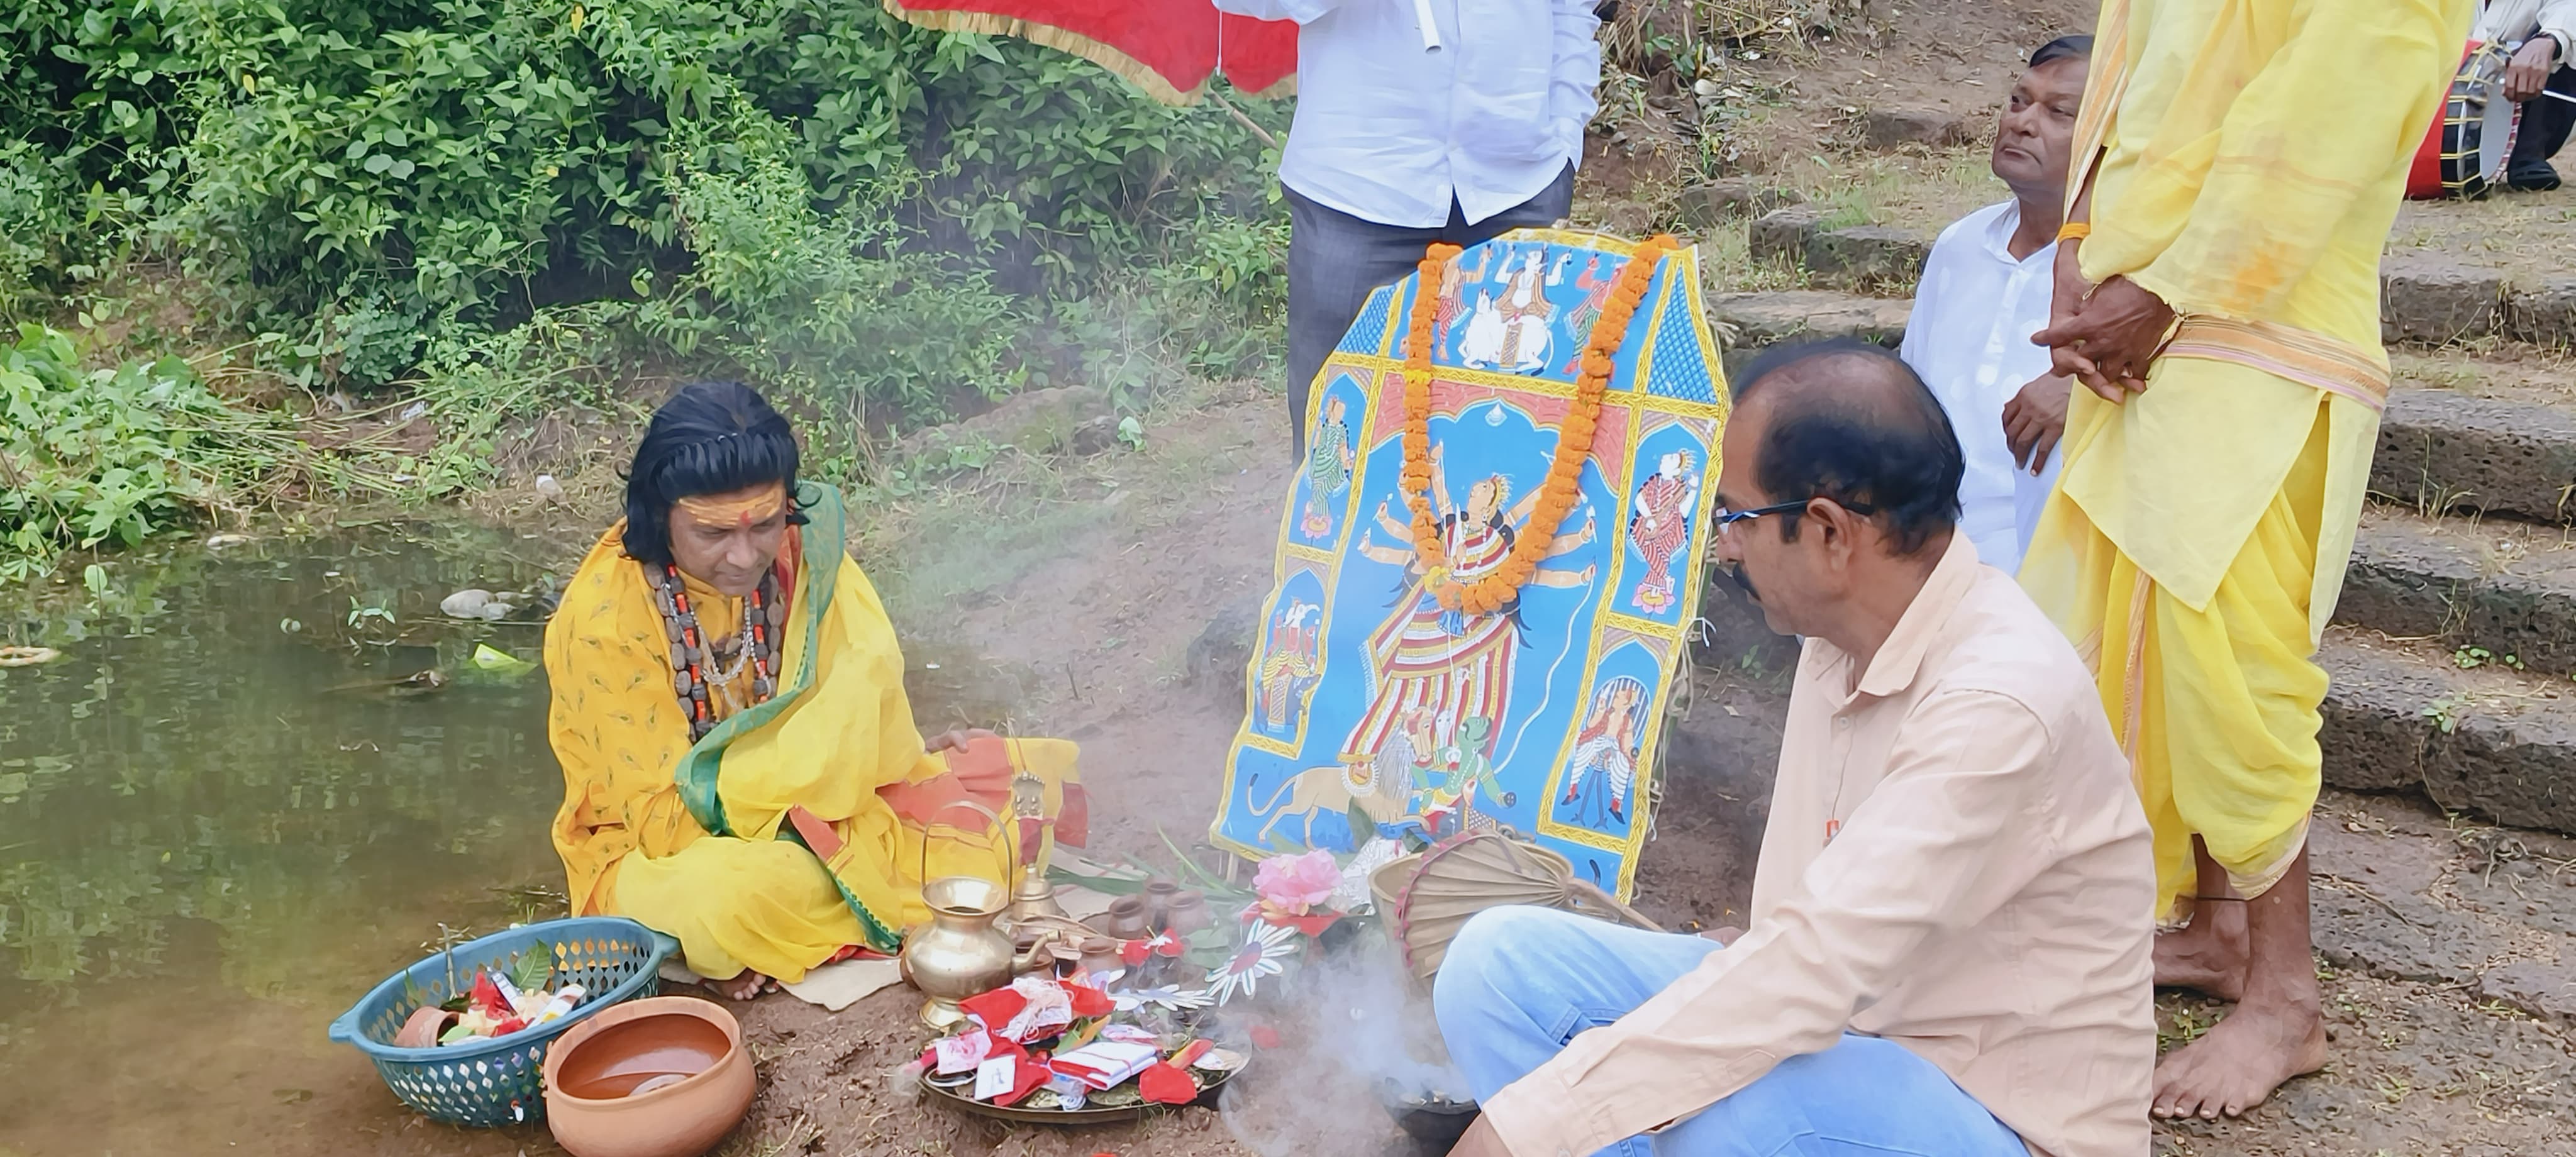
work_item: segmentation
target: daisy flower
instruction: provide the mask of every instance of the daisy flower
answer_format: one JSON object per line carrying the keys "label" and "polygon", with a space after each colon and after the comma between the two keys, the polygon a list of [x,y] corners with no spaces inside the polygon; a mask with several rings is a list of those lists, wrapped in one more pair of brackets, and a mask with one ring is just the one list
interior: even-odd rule
{"label": "daisy flower", "polygon": [[1163,985],[1155,987],[1120,992],[1113,995],[1118,1011],[1133,1012],[1148,1006],[1153,1006],[1176,1012],[1207,1008],[1214,1002],[1207,989],[1183,989],[1176,985]]}
{"label": "daisy flower", "polygon": [[1216,1004],[1226,1004],[1236,995],[1253,996],[1260,977],[1278,975],[1284,972],[1283,960],[1298,950],[1297,936],[1293,930],[1263,922],[1255,922],[1248,927],[1243,943],[1224,964],[1210,970],[1208,977]]}

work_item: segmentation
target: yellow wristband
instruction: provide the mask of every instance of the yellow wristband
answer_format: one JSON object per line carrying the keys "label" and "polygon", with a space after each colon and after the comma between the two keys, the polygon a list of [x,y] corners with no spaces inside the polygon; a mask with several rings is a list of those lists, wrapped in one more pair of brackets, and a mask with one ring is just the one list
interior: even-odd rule
{"label": "yellow wristband", "polygon": [[2068,240],[2079,240],[2089,236],[2090,231],[2088,222],[2066,222],[2057,233],[2057,239],[2062,242]]}

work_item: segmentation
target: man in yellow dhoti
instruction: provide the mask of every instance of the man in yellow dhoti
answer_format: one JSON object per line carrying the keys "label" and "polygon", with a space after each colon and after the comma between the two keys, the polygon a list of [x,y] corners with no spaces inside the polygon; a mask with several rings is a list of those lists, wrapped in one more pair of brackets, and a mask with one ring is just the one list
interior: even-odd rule
{"label": "man in yellow dhoti", "polygon": [[2077,142],[2052,325],[2032,340],[2051,347],[2057,368],[2086,382],[2068,416],[2062,484],[2043,514],[2020,578],[2093,665],[2108,713],[2127,748],[2156,837],[2162,918],[2189,923],[2159,939],[2155,977],[2241,1002],[2221,1024],[2158,1065],[2157,1116],[2238,1114],[2326,1057],[2309,937],[2305,828],[2320,783],[2319,708],[2328,681],[2311,656],[2335,605],[2358,520],[2389,373],[2379,339],[2377,267],[2411,159],[2456,62],[2474,0],[2104,0]]}
{"label": "man in yellow dhoti", "polygon": [[[845,554],[841,498],[831,487],[797,480],[798,450],[786,420],[737,382],[685,386],[655,414],[628,474],[627,516],[602,536],[567,586],[546,637],[545,662],[552,689],[549,736],[565,775],[566,797],[553,828],[575,914],[624,914],[680,939],[689,967],[736,997],[756,996],[771,977],[792,982],[851,947],[892,952],[905,929],[928,918],[920,894],[925,861],[930,876],[997,873],[994,825],[1012,820],[1025,837],[1046,816],[1075,844],[1082,808],[1070,743],[955,731],[926,745],[912,722],[895,635],[871,584]],[[1043,854],[1053,829],[1021,841],[1024,860]],[[930,823],[959,828],[960,838],[926,839]]]}

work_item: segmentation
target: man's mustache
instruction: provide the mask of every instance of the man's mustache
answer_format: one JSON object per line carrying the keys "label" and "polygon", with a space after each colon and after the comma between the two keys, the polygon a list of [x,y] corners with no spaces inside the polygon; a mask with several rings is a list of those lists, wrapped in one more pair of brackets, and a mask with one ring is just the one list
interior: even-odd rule
{"label": "man's mustache", "polygon": [[1727,577],[1750,598],[1757,603],[1761,602],[1761,597],[1750,579],[1744,572],[1740,563],[1728,565],[1722,568]]}

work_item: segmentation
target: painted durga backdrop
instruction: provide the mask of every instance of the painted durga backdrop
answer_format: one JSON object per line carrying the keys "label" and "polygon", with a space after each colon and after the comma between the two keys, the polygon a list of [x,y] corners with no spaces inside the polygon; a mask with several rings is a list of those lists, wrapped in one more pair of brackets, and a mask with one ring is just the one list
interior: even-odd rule
{"label": "painted durga backdrop", "polygon": [[1250,664],[1246,719],[1229,757],[1215,841],[1247,855],[1322,846],[1352,852],[1376,840],[1434,839],[1462,830],[1508,829],[1566,854],[1581,876],[1625,898],[1646,830],[1660,720],[1701,593],[1711,485],[1727,403],[1717,349],[1703,320],[1693,249],[1665,256],[1621,339],[1577,493],[1525,583],[1497,609],[1481,614],[1445,606],[1434,590],[1440,577],[1470,584],[1502,567],[1528,528],[1556,453],[1586,345],[1635,246],[1602,234],[1525,228],[1464,251],[1441,266],[1428,313],[1432,330],[1427,503],[1447,575],[1427,574],[1414,541],[1415,513],[1398,484],[1404,468],[1404,360],[1420,274],[1376,291],[1318,377],[1308,420],[1309,455],[1285,499],[1272,586]]}

